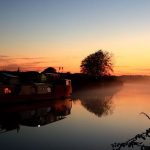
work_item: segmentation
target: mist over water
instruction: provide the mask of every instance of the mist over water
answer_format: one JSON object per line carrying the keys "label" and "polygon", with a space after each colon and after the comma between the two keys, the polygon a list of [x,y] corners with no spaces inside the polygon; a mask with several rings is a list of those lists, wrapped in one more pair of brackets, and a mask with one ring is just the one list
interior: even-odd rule
{"label": "mist over water", "polygon": [[[28,110],[28,115],[24,109],[23,113],[26,117],[26,122],[22,119],[22,123],[18,118],[19,132],[15,129],[10,130],[4,133],[0,132],[0,149],[36,149],[69,150],[81,150],[85,149],[90,150],[101,150],[99,149],[107,150],[112,149],[111,144],[115,142],[124,142],[133,137],[137,134],[143,132],[150,127],[150,120],[144,115],[139,113],[144,112],[150,116],[150,86],[149,82],[127,82],[122,86],[89,87],[73,93],[72,100],[66,100],[58,101],[57,105],[54,103],[48,105],[50,110],[46,112],[37,111],[39,108],[33,106],[32,115],[33,111],[38,113],[39,118],[37,117],[36,119],[46,119],[42,115],[46,116],[48,122],[44,122],[42,126],[39,129],[35,123],[35,127],[29,125],[28,120],[34,120],[33,123],[36,122],[33,114],[31,119]],[[9,123],[10,118],[9,117],[8,112],[3,113],[3,118],[0,114],[0,126],[2,129],[2,123],[4,125],[9,124],[11,127],[12,119]],[[50,122],[51,118],[55,118],[55,122]],[[20,112],[15,112],[15,115],[20,115]],[[148,139],[144,142],[148,144]],[[62,120],[60,116],[64,118]],[[140,149],[138,147],[134,149]]]}

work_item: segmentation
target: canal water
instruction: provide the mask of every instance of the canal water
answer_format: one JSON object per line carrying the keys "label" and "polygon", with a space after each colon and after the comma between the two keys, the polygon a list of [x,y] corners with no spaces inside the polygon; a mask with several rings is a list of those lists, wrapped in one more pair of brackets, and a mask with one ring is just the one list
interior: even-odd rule
{"label": "canal water", "polygon": [[[150,121],[146,115],[150,115],[150,84],[146,83],[126,83],[122,86],[110,86],[98,88],[95,87],[89,88],[74,92],[71,99],[58,100],[47,102],[33,103],[21,105],[7,106],[0,108],[0,150],[34,150],[32,149],[39,150],[109,150],[113,149],[111,144],[118,143],[124,143],[135,136],[144,132],[150,128]],[[139,140],[147,146],[150,145],[148,137]],[[140,146],[135,146],[134,149],[140,150]],[[120,149],[131,149],[132,148],[125,147]]]}

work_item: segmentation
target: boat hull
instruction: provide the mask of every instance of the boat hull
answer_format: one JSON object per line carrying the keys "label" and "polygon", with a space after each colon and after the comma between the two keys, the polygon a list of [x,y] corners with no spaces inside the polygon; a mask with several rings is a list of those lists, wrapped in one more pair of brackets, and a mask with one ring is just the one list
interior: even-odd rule
{"label": "boat hull", "polygon": [[19,103],[26,102],[41,101],[47,100],[58,99],[67,98],[71,97],[72,89],[71,91],[71,86],[56,86],[52,91],[52,92],[44,94],[38,94],[22,95],[15,95],[11,94],[5,95],[0,95],[0,104],[4,104]]}

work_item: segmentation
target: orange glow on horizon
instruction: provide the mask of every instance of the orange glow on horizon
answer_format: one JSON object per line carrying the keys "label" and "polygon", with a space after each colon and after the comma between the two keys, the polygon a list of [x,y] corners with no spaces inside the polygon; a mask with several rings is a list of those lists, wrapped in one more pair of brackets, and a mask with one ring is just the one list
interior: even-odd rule
{"label": "orange glow on horizon", "polygon": [[[53,67],[58,71],[59,66],[60,67],[64,67],[63,72],[78,73],[80,72],[80,64],[83,59],[90,54],[94,52],[94,51],[90,50],[92,51],[81,52],[81,54],[80,55],[70,54],[59,55],[53,54],[48,57],[44,56],[44,55],[39,57],[37,56],[32,57],[28,57],[28,55],[24,56],[6,56],[0,55],[1,62],[0,63],[0,70],[12,70],[14,71],[18,69],[18,68],[22,71],[30,71],[32,70],[40,72],[46,68],[49,67]],[[150,67],[149,54],[147,50],[145,50],[146,54],[146,55],[142,52],[138,52],[136,53],[138,54],[134,55],[135,51],[129,52],[132,54],[128,55],[124,52],[125,51],[121,52],[119,50],[114,53],[112,52],[114,56],[113,59],[113,63],[114,65],[112,75],[150,75]]]}

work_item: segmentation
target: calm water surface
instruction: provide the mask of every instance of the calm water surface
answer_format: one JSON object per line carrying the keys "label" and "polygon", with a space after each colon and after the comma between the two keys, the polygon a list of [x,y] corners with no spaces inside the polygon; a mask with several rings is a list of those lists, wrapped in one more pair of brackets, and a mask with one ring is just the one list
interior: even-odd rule
{"label": "calm water surface", "polygon": [[[143,132],[150,127],[150,121],[146,116],[138,114],[141,112],[144,112],[150,115],[150,84],[142,83],[135,83],[137,84],[129,83],[125,83],[123,87],[92,88],[84,90],[79,91],[74,93],[72,99],[60,100],[50,102],[38,103],[34,104],[0,108],[0,150],[7,150],[11,149],[18,150],[29,150],[33,149],[40,150],[100,150],[112,150],[111,144],[115,142],[124,142],[133,137],[137,134]],[[140,149],[139,147],[134,149]]]}

